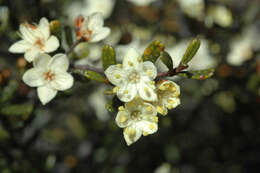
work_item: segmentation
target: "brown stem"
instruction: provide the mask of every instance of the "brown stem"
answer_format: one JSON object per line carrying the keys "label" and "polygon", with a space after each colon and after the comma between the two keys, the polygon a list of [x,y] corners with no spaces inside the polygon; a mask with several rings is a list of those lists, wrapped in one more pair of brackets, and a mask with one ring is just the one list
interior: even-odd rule
{"label": "brown stem", "polygon": [[75,47],[79,44],[85,40],[82,38],[78,40],[69,48],[69,49],[66,53],[67,56],[69,56],[73,51]]}

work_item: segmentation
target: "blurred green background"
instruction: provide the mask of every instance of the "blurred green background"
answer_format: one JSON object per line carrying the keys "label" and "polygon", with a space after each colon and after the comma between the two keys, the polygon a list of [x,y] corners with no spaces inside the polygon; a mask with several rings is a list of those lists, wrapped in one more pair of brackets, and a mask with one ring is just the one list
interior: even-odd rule
{"label": "blurred green background", "polygon": [[[140,173],[198,173],[202,172],[213,173],[258,173],[260,169],[260,53],[260,0],[155,0],[141,5],[129,0],[0,0],[0,156],[0,173],[27,172],[33,173],[44,172],[67,173],[99,172],[108,173]],[[102,94],[107,86],[93,81],[77,81],[71,89],[58,95],[55,99],[45,106],[41,105],[37,97],[35,88],[28,87],[21,81],[21,77],[25,70],[31,66],[25,62],[21,54],[12,54],[8,52],[9,46],[19,39],[17,33],[20,23],[27,21],[37,23],[41,17],[46,17],[50,20],[58,20],[62,26],[64,31],[58,35],[62,43],[59,52],[64,52],[71,45],[73,38],[73,19],[80,14],[87,15],[95,11],[101,11],[106,19],[106,25],[112,29],[111,35],[101,43],[93,44],[83,44],[77,47],[74,53],[74,59],[76,63],[100,66],[101,49],[104,43],[112,45],[117,51],[118,61],[129,47],[134,47],[141,53],[150,42],[156,39],[164,43],[167,50],[173,58],[174,64],[177,65],[191,37],[199,37],[201,41],[201,48],[191,63],[190,69],[202,69],[212,67],[216,67],[216,74],[210,79],[200,81],[177,78],[173,79],[181,86],[181,100],[182,104],[165,116],[160,116],[158,132],[147,137],[143,137],[129,148],[125,142],[120,128],[116,126],[114,120],[116,113],[110,113],[105,109],[105,105],[111,98]],[[158,62],[159,70],[164,71],[165,67]]]}

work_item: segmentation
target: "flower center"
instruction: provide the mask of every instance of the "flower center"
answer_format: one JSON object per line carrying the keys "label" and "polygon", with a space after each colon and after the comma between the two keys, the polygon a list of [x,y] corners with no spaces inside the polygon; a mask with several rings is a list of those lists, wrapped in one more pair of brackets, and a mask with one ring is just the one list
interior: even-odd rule
{"label": "flower center", "polygon": [[129,78],[130,82],[137,83],[140,79],[140,75],[135,71],[133,72],[129,75]]}
{"label": "flower center", "polygon": [[48,70],[45,74],[44,72],[44,79],[48,81],[52,81],[54,79],[55,75],[50,69],[49,72]]}
{"label": "flower center", "polygon": [[41,49],[43,49],[44,45],[40,38],[38,38],[34,44],[40,48]]}
{"label": "flower center", "polygon": [[139,121],[141,120],[141,116],[139,115],[141,115],[140,111],[136,111],[132,112],[130,117],[132,120]]}

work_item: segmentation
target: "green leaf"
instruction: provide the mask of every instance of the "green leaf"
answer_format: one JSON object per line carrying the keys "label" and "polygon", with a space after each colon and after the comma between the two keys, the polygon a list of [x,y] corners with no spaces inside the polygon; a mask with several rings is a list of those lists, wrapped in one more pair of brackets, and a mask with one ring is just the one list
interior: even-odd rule
{"label": "green leaf", "polygon": [[0,103],[4,103],[10,100],[14,95],[17,90],[19,85],[18,81],[14,80],[11,80],[5,88],[3,89],[2,94],[0,98]]}
{"label": "green leaf", "polygon": [[2,114],[8,116],[22,116],[23,119],[27,119],[30,114],[32,113],[33,109],[33,104],[16,104],[12,105],[7,105],[2,107],[0,111],[1,113]]}
{"label": "green leaf", "polygon": [[109,45],[104,45],[102,55],[102,57],[103,67],[105,71],[110,65],[112,65],[116,64],[116,60],[115,51],[113,47]]}
{"label": "green leaf", "polygon": [[207,79],[213,76],[215,70],[212,68],[208,69],[195,71],[185,71],[178,74],[178,76],[186,78],[194,79],[198,80],[202,80]]}
{"label": "green leaf", "polygon": [[96,72],[88,70],[87,69],[84,73],[84,77],[85,76],[90,79],[93,80],[97,81],[98,82],[106,83],[107,82],[106,78],[102,75]]}
{"label": "green leaf", "polygon": [[197,39],[193,39],[189,44],[189,46],[187,48],[185,53],[182,58],[181,63],[182,65],[186,65],[190,62],[197,52],[200,46],[200,41]]}
{"label": "green leaf", "polygon": [[162,51],[164,52],[161,52],[160,58],[163,63],[167,66],[169,70],[172,70],[173,68],[173,62],[171,57],[166,51]]}
{"label": "green leaf", "polygon": [[163,52],[165,48],[164,44],[163,44],[160,42],[156,40],[154,41],[146,48],[142,57],[144,61],[150,61],[154,63],[159,57],[161,53],[162,52]]}

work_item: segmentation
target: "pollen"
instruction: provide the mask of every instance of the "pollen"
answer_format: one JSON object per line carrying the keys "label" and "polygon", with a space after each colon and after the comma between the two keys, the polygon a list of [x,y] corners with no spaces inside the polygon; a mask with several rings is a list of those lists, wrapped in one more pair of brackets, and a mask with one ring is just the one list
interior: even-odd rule
{"label": "pollen", "polygon": [[157,123],[158,123],[158,117],[156,115],[154,118],[153,116],[153,121]]}
{"label": "pollen", "polygon": [[149,70],[147,70],[146,73],[149,77],[150,76],[152,75],[152,72]]}
{"label": "pollen", "polygon": [[126,91],[125,89],[124,94],[128,94],[129,93],[127,89]]}
{"label": "pollen", "polygon": [[150,134],[147,132],[143,132],[143,136],[148,136]]}
{"label": "pollen", "polygon": [[120,79],[121,75],[120,74],[116,74],[115,77],[115,78]]}
{"label": "pollen", "polygon": [[161,90],[166,90],[166,87],[163,85],[162,85],[158,88]]}
{"label": "pollen", "polygon": [[125,116],[121,116],[120,119],[120,123],[123,123],[127,121],[127,117]]}
{"label": "pollen", "polygon": [[52,81],[54,79],[55,75],[52,71],[49,70],[48,72],[44,73],[44,79],[48,81]]}
{"label": "pollen", "polygon": [[175,92],[173,91],[177,91],[176,90],[175,86],[171,86],[170,89],[170,91]]}
{"label": "pollen", "polygon": [[169,98],[168,102],[172,105],[175,104],[174,100],[170,100]]}
{"label": "pollen", "polygon": [[167,113],[167,111],[161,106],[157,106],[156,108],[157,112],[163,115],[166,115]]}
{"label": "pollen", "polygon": [[149,124],[149,128],[152,130],[156,129],[154,128],[156,127],[152,124]]}
{"label": "pollen", "polygon": [[117,92],[119,89],[119,87],[114,87],[113,89],[113,93],[117,93]]}
{"label": "pollen", "polygon": [[125,110],[124,106],[121,106],[117,109],[120,111],[124,111]]}
{"label": "pollen", "polygon": [[142,60],[139,56],[138,59],[137,59],[140,64],[142,61]]}
{"label": "pollen", "polygon": [[133,67],[134,64],[130,61],[128,61],[128,65],[132,67]]}
{"label": "pollen", "polygon": [[118,69],[119,68],[123,68],[122,64],[117,64]]}
{"label": "pollen", "polygon": [[151,112],[152,110],[152,106],[148,106],[147,109],[148,112]]}

